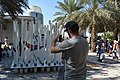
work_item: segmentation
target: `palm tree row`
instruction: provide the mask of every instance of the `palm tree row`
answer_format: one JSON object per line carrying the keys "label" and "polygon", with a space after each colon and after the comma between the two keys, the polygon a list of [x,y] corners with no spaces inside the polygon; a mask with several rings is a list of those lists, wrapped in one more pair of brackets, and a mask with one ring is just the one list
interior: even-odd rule
{"label": "palm tree row", "polygon": [[81,29],[86,29],[86,27],[90,26],[91,34],[91,49],[93,52],[96,51],[96,47],[97,33],[100,32],[109,31],[107,30],[112,31],[117,29],[118,30],[120,23],[119,20],[120,22],[120,13],[119,15],[120,11],[119,9],[120,5],[118,1],[120,0],[113,0],[115,1],[109,0],[64,0],[64,2],[58,2],[58,6],[56,6],[60,11],[61,12],[56,12],[55,16],[57,16],[53,21],[59,22],[58,23],[59,25],[63,25],[64,27],[64,25],[67,21],[72,20],[76,21],[79,25]]}

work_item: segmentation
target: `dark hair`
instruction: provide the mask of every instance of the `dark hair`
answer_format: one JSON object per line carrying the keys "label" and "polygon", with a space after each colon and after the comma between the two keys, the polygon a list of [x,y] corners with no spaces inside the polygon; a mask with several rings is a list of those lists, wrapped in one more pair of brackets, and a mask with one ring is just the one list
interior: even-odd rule
{"label": "dark hair", "polygon": [[120,41],[118,41],[118,45],[120,45]]}
{"label": "dark hair", "polygon": [[8,39],[8,37],[4,37],[7,39]]}
{"label": "dark hair", "polygon": [[68,29],[72,31],[73,32],[78,32],[79,28],[78,24],[74,21],[71,21],[67,22],[65,26],[67,32]]}

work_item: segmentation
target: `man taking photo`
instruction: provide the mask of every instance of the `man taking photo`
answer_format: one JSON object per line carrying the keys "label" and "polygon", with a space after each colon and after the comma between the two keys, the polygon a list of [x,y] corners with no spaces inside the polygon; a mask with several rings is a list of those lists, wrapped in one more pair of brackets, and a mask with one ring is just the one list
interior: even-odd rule
{"label": "man taking photo", "polygon": [[74,21],[70,21],[66,23],[65,27],[67,32],[69,36],[69,39],[65,40],[59,44],[57,46],[56,43],[58,39],[58,36],[53,38],[51,45],[51,49],[50,47],[51,53],[54,53],[63,52],[61,53],[65,55],[65,71],[64,75],[65,75],[64,79],[67,80],[86,80],[86,61],[89,49],[88,43],[83,37],[79,35],[79,28],[78,24]]}

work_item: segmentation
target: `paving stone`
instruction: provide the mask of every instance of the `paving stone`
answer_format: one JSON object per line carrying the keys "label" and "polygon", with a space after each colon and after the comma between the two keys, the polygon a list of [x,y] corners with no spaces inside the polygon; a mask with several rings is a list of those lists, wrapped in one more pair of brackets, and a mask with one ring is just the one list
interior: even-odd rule
{"label": "paving stone", "polygon": [[[90,67],[87,72],[87,80],[120,80],[120,63],[116,60],[114,60],[110,57],[106,57],[105,62],[102,63],[97,61],[98,57],[97,58],[96,53],[89,53],[88,59],[90,62],[89,67]],[[62,80],[64,75],[63,73],[64,71],[61,73],[60,71],[52,72],[54,71],[46,72],[39,72],[39,71],[35,73],[36,72],[30,72],[21,74],[19,73],[13,73],[13,70],[10,69],[11,64],[12,60],[11,58],[6,58],[8,57],[4,58],[1,62],[0,60],[0,80]]]}

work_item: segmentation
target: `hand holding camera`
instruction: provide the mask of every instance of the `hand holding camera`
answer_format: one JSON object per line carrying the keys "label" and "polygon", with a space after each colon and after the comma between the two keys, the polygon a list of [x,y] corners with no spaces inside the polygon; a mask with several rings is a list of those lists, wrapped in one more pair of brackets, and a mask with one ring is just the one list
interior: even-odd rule
{"label": "hand holding camera", "polygon": [[62,35],[58,35],[54,37],[53,40],[55,42],[62,42],[64,39],[63,40]]}

